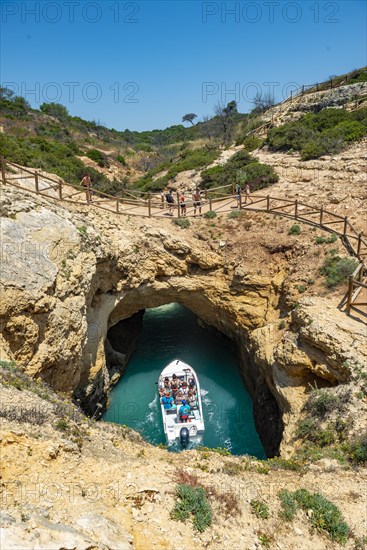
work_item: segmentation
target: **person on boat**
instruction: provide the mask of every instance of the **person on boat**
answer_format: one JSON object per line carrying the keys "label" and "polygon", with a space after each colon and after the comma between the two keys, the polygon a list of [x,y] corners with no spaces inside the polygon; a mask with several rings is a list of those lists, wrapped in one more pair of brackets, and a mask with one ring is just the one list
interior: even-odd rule
{"label": "person on boat", "polygon": [[188,389],[187,382],[185,381],[183,381],[181,385],[181,388],[183,395],[187,395],[188,393]]}
{"label": "person on boat", "polygon": [[179,389],[176,395],[175,402],[176,406],[181,405],[182,401],[184,400],[184,396],[181,389]]}
{"label": "person on boat", "polygon": [[171,389],[173,385],[177,386],[178,389],[181,385],[181,381],[180,380],[175,373],[172,376],[171,387]]}
{"label": "person on boat", "polygon": [[174,404],[174,400],[172,396],[170,396],[170,392],[168,391],[166,391],[165,395],[162,397],[161,402],[166,410],[168,410],[172,408]]}
{"label": "person on boat", "polygon": [[187,400],[187,401],[190,406],[191,407],[195,407],[197,403],[197,401],[196,392],[194,388],[190,388],[188,393]]}
{"label": "person on boat", "polygon": [[195,380],[192,376],[189,380],[189,388],[195,388],[196,384],[195,385]]}
{"label": "person on boat", "polygon": [[168,377],[167,376],[164,380],[160,379],[158,387],[158,392],[161,398],[164,395],[167,390],[170,394],[170,385]]}
{"label": "person on boat", "polygon": [[188,415],[190,410],[190,406],[186,401],[184,398],[182,401],[182,404],[179,410],[180,421],[183,422],[187,422],[188,420]]}
{"label": "person on boat", "polygon": [[179,390],[178,386],[175,384],[171,384],[171,388],[172,396],[175,400],[176,398],[176,396]]}

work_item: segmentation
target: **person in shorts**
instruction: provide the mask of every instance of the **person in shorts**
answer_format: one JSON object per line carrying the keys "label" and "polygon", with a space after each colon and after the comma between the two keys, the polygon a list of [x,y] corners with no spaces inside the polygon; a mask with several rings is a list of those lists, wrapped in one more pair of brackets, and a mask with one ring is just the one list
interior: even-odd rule
{"label": "person in shorts", "polygon": [[92,193],[91,190],[91,179],[89,175],[87,174],[86,174],[81,181],[80,184],[81,185],[86,188],[86,196],[87,202],[91,202],[92,199],[91,198]]}
{"label": "person in shorts", "polygon": [[166,200],[168,208],[168,215],[173,216],[173,208],[175,203],[173,195],[173,190],[171,189],[166,195]]}
{"label": "person in shorts", "polygon": [[250,185],[247,183],[244,190],[245,192],[245,202],[246,204],[248,199],[251,204],[252,202],[252,201],[250,197]]}
{"label": "person in shorts", "polygon": [[186,217],[186,202],[185,197],[183,191],[180,196],[180,203],[181,215],[182,217]]}
{"label": "person in shorts", "polygon": [[185,399],[182,400],[182,405],[180,406],[179,411],[180,421],[183,422],[187,422],[190,409],[190,405],[187,403]]}
{"label": "person in shorts", "polygon": [[201,215],[201,208],[202,204],[201,201],[201,197],[200,190],[197,188],[196,188],[192,196],[193,203],[194,209],[194,216],[196,216],[197,207],[199,210],[199,215]]}

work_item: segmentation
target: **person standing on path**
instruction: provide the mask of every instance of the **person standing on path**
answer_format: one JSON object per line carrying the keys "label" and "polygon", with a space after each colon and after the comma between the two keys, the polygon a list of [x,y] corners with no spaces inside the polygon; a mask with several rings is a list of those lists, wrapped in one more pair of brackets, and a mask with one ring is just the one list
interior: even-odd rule
{"label": "person standing on path", "polygon": [[186,202],[185,197],[183,191],[180,195],[180,200],[181,216],[186,217]]}
{"label": "person standing on path", "polygon": [[247,204],[247,200],[249,199],[250,203],[252,203],[252,199],[250,197],[250,187],[249,183],[246,183],[245,188],[245,204]]}
{"label": "person standing on path", "polygon": [[171,189],[166,195],[166,200],[168,208],[168,215],[173,216],[173,208],[175,203],[173,195],[173,190]]}
{"label": "person standing on path", "polygon": [[91,202],[92,201],[91,196],[91,179],[89,175],[87,174],[86,174],[81,181],[80,184],[86,188],[86,196],[87,202]]}
{"label": "person standing on path", "polygon": [[194,216],[196,216],[196,211],[198,207],[199,210],[199,215],[201,215],[201,197],[199,188],[196,188],[192,196],[193,203],[194,209]]}

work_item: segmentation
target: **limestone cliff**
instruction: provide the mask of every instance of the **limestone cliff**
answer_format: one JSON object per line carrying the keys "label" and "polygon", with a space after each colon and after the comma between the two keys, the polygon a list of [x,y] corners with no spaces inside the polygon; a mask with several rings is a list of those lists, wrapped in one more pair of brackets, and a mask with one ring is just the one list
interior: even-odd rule
{"label": "limestone cliff", "polygon": [[[176,301],[192,310],[204,323],[214,326],[236,342],[244,378],[253,396],[256,423],[269,455],[277,453],[285,424],[284,449],[292,436],[295,421],[305,401],[305,391],[310,380],[325,380],[335,383],[347,381],[348,375],[343,363],[363,363],[366,355],[361,325],[330,309],[328,318],[323,313],[324,301],[300,302],[291,319],[285,294],[288,256],[279,257],[271,250],[259,266],[256,256],[238,258],[236,250],[215,245],[204,238],[202,226],[183,233],[166,220],[144,220],[123,218],[81,207],[63,207],[43,198],[35,198],[5,186],[1,195],[2,232],[1,293],[1,357],[13,360],[31,375],[44,380],[55,389],[75,395],[90,414],[96,413],[97,404],[104,407],[109,389],[122,373],[134,344],[133,335],[125,350],[115,350],[106,339],[108,330],[121,320],[129,318],[145,309]],[[280,316],[284,317],[289,330],[284,334],[280,327]],[[354,336],[346,337],[344,348],[337,343],[347,331]],[[269,249],[269,241],[264,243],[262,250]],[[357,337],[361,340],[357,347],[354,343]],[[106,350],[110,360],[106,365]]]}

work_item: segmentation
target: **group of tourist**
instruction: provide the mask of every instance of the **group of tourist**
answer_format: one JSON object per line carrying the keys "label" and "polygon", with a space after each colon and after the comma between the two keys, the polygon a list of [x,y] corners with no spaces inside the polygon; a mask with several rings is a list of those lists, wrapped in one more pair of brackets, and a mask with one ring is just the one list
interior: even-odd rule
{"label": "group of tourist", "polygon": [[[164,208],[164,201],[166,202],[168,211],[168,215],[173,216],[173,211],[176,203],[173,195],[173,191],[171,188],[167,193],[163,192],[162,197],[162,203]],[[192,194],[192,202],[194,209],[194,218],[198,209],[199,216],[201,213],[202,202],[200,189],[196,188]],[[178,198],[181,217],[186,217],[187,211],[187,201],[185,197],[185,193],[183,191],[178,194]]]}
{"label": "group of tourist", "polygon": [[197,405],[197,400],[196,387],[194,378],[191,378],[187,381],[178,377],[173,373],[171,380],[169,377],[165,377],[158,389],[159,394],[161,398],[161,402],[166,410],[174,409],[178,410],[181,422],[187,422],[189,413],[189,411]]}
{"label": "group of tourist", "polygon": [[[166,201],[168,211],[168,215],[173,216],[173,211],[176,203],[173,194],[173,190],[171,189],[167,192],[162,191],[162,209]],[[200,217],[202,210],[202,205],[201,192],[199,188],[196,188],[192,194],[192,202],[194,209],[194,217],[196,217],[197,209]],[[92,196],[93,192],[91,188],[91,179],[87,173],[79,184],[86,188],[86,198],[88,203],[92,201]],[[184,191],[182,191],[178,196],[179,206],[181,217],[186,217],[187,211],[187,204]],[[236,183],[236,191],[237,207],[241,208],[241,198],[242,190],[240,185]],[[252,201],[250,198],[250,187],[248,183],[244,187],[245,203],[246,205],[248,200]]]}

